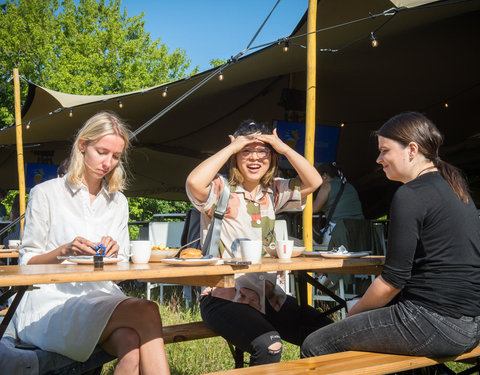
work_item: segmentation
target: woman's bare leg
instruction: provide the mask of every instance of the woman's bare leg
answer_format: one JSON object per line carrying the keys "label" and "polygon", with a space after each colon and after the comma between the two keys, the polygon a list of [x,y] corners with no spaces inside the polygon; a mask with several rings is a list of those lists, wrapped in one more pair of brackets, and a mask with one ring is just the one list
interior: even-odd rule
{"label": "woman's bare leg", "polygon": [[100,345],[106,340],[119,328],[130,328],[136,331],[138,335],[140,343],[140,371],[142,375],[159,374],[170,374],[166,356],[162,330],[162,324],[157,305],[150,301],[131,298],[120,303],[114,311],[101,336],[99,342]]}
{"label": "woman's bare leg", "polygon": [[116,355],[118,358],[114,373],[116,375],[139,375],[140,363],[140,339],[136,331],[131,328],[118,328],[104,341],[102,342],[101,347],[107,352],[112,355]]}

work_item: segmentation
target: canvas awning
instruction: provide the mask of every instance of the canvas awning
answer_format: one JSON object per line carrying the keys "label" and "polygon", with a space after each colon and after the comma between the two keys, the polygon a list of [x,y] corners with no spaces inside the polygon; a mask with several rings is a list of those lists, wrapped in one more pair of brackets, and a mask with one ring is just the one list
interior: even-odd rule
{"label": "canvas awning", "polygon": [[[375,164],[376,142],[371,133],[390,117],[404,110],[418,110],[430,117],[446,135],[445,147],[441,156],[465,170],[476,193],[480,187],[479,172],[480,162],[478,121],[480,85],[478,37],[480,25],[480,0],[460,2],[436,2],[427,7],[400,11],[393,17],[387,15],[370,19],[368,14],[378,14],[395,6],[408,6],[407,2],[379,0],[364,2],[353,0],[323,0],[318,3],[317,29],[323,29],[367,17],[364,21],[318,32],[317,85],[317,125],[342,126],[337,159],[349,179],[358,189],[367,215],[371,217],[385,212],[396,184],[387,181]],[[228,137],[243,119],[249,118],[270,123],[274,120],[303,121],[306,59],[305,20],[305,16],[291,36],[289,52],[284,53],[281,44],[265,48],[242,58],[224,71],[224,81],[214,78],[140,134],[134,142],[130,166],[132,177],[127,194],[177,200],[185,198],[184,185],[186,176],[205,157],[227,144]],[[93,114],[102,109],[114,110],[136,129],[193,86],[210,72],[206,71],[186,79],[132,93],[108,96],[79,96],[56,92],[33,84],[29,85],[29,97],[23,108],[23,123],[31,128],[24,130],[25,162],[34,162],[50,154],[52,162],[58,163],[66,156],[77,129]],[[1,188],[16,188],[15,129],[0,131],[0,165],[2,169]],[[379,46],[373,49],[370,44],[371,31],[375,33]],[[162,97],[164,87],[168,87],[168,97]],[[69,117],[70,107],[74,116]]]}

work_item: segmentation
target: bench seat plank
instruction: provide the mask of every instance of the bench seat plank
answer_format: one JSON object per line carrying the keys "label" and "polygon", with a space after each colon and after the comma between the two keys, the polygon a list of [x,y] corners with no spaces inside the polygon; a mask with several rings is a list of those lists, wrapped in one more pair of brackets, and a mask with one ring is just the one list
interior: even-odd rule
{"label": "bench seat plank", "polygon": [[204,322],[200,321],[201,322],[196,322],[177,324],[169,325],[163,327],[164,340],[165,344],[201,339],[219,336],[217,334],[206,326]]}
{"label": "bench seat plank", "polygon": [[379,375],[412,369],[430,366],[440,363],[465,359],[480,356],[480,346],[469,352],[456,357],[434,359],[430,358],[367,352],[355,351],[350,351],[315,357],[250,367],[218,372],[222,374],[235,375],[247,374],[252,375],[275,375],[315,374],[344,375]]}

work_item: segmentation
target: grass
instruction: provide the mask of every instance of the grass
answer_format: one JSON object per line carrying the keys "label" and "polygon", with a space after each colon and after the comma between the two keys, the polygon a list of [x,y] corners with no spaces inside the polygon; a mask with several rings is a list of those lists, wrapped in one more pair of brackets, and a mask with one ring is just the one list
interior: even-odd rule
{"label": "grass", "polygon": [[[166,345],[167,357],[172,375],[193,375],[232,369],[234,368],[234,361],[227,343],[222,337],[215,337],[207,339],[197,340]],[[196,304],[189,308],[186,307],[181,297],[181,287],[165,287],[164,304],[158,304],[159,298],[157,290],[153,290],[152,296],[152,300],[157,301],[162,319],[164,325],[201,321],[201,317],[198,304]],[[145,287],[136,288],[133,283],[122,283],[122,288],[126,294],[140,298],[146,298]],[[299,358],[299,347],[284,342],[282,360],[291,360]],[[102,375],[112,375],[116,361],[113,361],[104,365]],[[249,358],[248,353],[245,353],[245,360],[248,364]]]}
{"label": "grass", "polygon": [[[172,375],[194,375],[232,369],[234,368],[234,361],[226,341],[220,337],[197,340],[166,345],[167,357]],[[190,309],[185,306],[181,296],[182,290],[180,286],[165,287],[164,304],[159,304],[158,289],[153,290],[152,300],[157,301],[164,325],[201,321],[201,317],[198,304],[194,304]],[[136,287],[133,282],[122,283],[122,288],[126,294],[140,298],[146,298],[146,287]],[[299,347],[288,343],[284,342],[282,356],[282,361],[294,360],[299,358]],[[472,366],[454,362],[450,362],[446,365],[456,372],[462,371]],[[116,360],[104,365],[102,375],[113,375]],[[247,352],[244,359],[248,364],[249,358]]]}

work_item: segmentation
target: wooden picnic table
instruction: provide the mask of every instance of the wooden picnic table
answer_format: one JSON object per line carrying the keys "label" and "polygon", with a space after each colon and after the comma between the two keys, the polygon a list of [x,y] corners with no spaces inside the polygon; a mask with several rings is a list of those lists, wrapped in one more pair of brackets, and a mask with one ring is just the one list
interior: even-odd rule
{"label": "wooden picnic table", "polygon": [[[234,287],[234,274],[241,273],[283,271],[329,273],[372,274],[379,274],[385,258],[381,256],[370,256],[362,258],[336,259],[317,257],[305,257],[301,256],[285,261],[274,258],[263,258],[261,264],[241,265],[176,266],[159,263],[138,264],[128,263],[106,264],[103,269],[95,270],[93,265],[61,264],[21,265],[0,266],[0,287],[14,287],[9,290],[11,296],[15,291],[17,295],[0,327],[0,339],[8,323],[25,291],[31,286],[39,284],[98,281],[111,280],[129,280],[136,279],[154,282],[201,286]],[[307,282],[303,278],[303,283]]]}
{"label": "wooden picnic table", "polygon": [[18,251],[14,250],[10,251],[4,251],[0,252],[0,258],[18,258]]}
{"label": "wooden picnic table", "polygon": [[261,264],[254,264],[245,266],[231,265],[181,266],[167,265],[159,262],[144,264],[122,263],[107,265],[101,270],[94,270],[93,265],[59,264],[26,265],[14,266],[0,266],[0,286],[15,286],[85,281],[120,280],[139,279],[165,283],[173,283],[187,285],[221,286],[226,287],[233,286],[233,275],[237,273],[267,272],[276,271],[303,271],[350,274],[379,274],[384,261],[384,256],[370,256],[361,258],[343,259],[337,259],[317,257],[306,257],[300,256],[287,261],[282,261],[276,258],[263,258]]}

